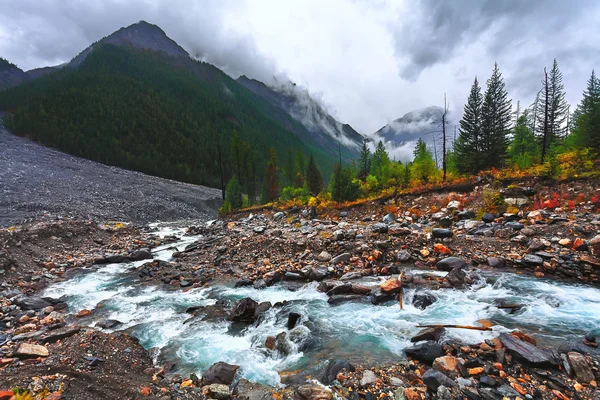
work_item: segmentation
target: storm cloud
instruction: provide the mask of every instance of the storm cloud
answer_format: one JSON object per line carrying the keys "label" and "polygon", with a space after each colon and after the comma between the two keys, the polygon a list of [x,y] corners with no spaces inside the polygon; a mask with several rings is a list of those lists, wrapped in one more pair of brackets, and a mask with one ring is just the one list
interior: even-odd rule
{"label": "storm cloud", "polygon": [[542,71],[556,57],[563,73],[567,99],[573,105],[579,101],[592,68],[600,68],[600,53],[596,45],[600,15],[600,3],[593,0],[560,1],[556,0],[455,0],[451,1],[331,0],[326,2],[314,0],[262,1],[238,0],[94,0],[0,0],[0,55],[24,69],[66,63],[90,44],[120,28],[142,20],[158,25],[193,56],[216,65],[235,78],[242,74],[269,84],[290,80],[319,100],[320,104],[342,122],[349,123],[362,133],[369,134],[411,110],[432,105],[441,105],[446,92],[454,115],[460,116],[471,83],[476,75],[483,84],[491,73],[494,62],[498,62],[514,104],[519,99],[524,106],[530,104],[539,88]]}

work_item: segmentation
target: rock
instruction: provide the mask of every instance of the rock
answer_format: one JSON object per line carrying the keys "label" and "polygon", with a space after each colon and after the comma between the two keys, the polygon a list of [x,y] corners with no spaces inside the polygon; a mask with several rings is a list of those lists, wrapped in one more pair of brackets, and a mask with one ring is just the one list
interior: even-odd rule
{"label": "rock", "polygon": [[413,300],[413,306],[422,310],[423,310],[435,302],[437,299],[434,295],[427,293],[419,293],[414,295]]}
{"label": "rock", "polygon": [[549,352],[541,349],[530,343],[521,340],[511,335],[505,333],[501,333],[499,338],[503,345],[516,357],[534,366],[539,366],[541,367],[549,365],[557,365],[556,361]]}
{"label": "rock", "polygon": [[68,326],[66,327],[50,331],[39,338],[40,343],[53,343],[58,341],[72,336],[76,334],[80,331],[80,327],[76,326]]}
{"label": "rock", "polygon": [[568,352],[567,356],[572,369],[579,382],[588,383],[596,379],[595,378],[592,370],[586,359],[586,357],[579,353],[575,352]]}
{"label": "rock", "polygon": [[253,231],[258,234],[261,234],[265,232],[266,228],[261,226],[253,228]]}
{"label": "rock", "polygon": [[416,343],[414,342],[427,341],[432,341],[437,342],[445,332],[445,328],[424,328],[411,338],[411,342]]}
{"label": "rock", "polygon": [[522,262],[527,265],[534,266],[539,266],[543,265],[543,259],[540,257],[536,255],[531,254],[527,254],[522,258]]}
{"label": "rock", "polygon": [[77,318],[82,318],[90,315],[91,314],[91,310],[87,309],[82,309],[84,310],[80,310],[76,315]]}
{"label": "rock", "polygon": [[489,213],[485,213],[482,217],[482,221],[486,223],[491,223],[495,220],[495,216],[493,214]]}
{"label": "rock", "polygon": [[288,331],[289,330],[293,329],[296,325],[298,320],[302,317],[301,316],[299,313],[294,312],[290,312],[288,316],[287,327]]}
{"label": "rock", "polygon": [[44,346],[27,343],[22,343],[18,348],[15,354],[19,358],[26,358],[47,357],[49,354],[48,349]]}
{"label": "rock", "polygon": [[104,263],[110,264],[117,263],[122,263],[128,261],[128,260],[125,256],[121,255],[109,255],[104,258]]}
{"label": "rock", "polygon": [[328,268],[326,267],[318,267],[313,269],[312,269],[308,277],[310,281],[321,281],[326,278],[329,274]]}
{"label": "rock", "polygon": [[388,225],[384,223],[377,223],[373,225],[370,228],[373,233],[387,233],[388,231]]}
{"label": "rock", "polygon": [[313,384],[308,384],[300,386],[296,389],[296,393],[300,399],[307,400],[330,400],[333,398],[330,390],[322,386],[317,385]]}
{"label": "rock", "polygon": [[353,284],[351,290],[352,293],[356,294],[367,295],[371,293],[371,288],[369,288],[369,287],[357,284]]}
{"label": "rock", "polygon": [[480,221],[470,220],[466,220],[463,226],[465,230],[470,231],[482,225],[484,223]]}
{"label": "rock", "polygon": [[443,356],[435,359],[432,364],[432,368],[445,374],[457,374],[460,362],[457,357],[449,356]]}
{"label": "rock", "polygon": [[299,281],[304,280],[304,278],[301,274],[293,272],[287,271],[286,271],[283,276],[283,279],[289,281]]}
{"label": "rock", "polygon": [[562,238],[564,239],[560,239],[558,243],[562,246],[566,247],[570,247],[572,243],[572,241],[571,240],[567,238]]}
{"label": "rock", "polygon": [[229,386],[225,384],[210,384],[202,387],[202,391],[203,395],[208,397],[209,399],[222,400],[227,400],[231,398],[229,391]]}
{"label": "rock", "polygon": [[272,306],[271,302],[267,301],[263,302],[262,302],[257,305],[254,311],[254,318],[257,318],[262,314],[272,308]]}
{"label": "rock", "polygon": [[390,294],[384,293],[379,289],[372,291],[370,298],[372,304],[376,305],[393,300],[394,300],[394,296]]}
{"label": "rock", "polygon": [[202,378],[202,381],[204,385],[216,384],[231,385],[234,379],[236,373],[240,366],[229,364],[221,361],[212,365],[204,374]]}
{"label": "rock", "polygon": [[495,257],[488,257],[487,260],[488,265],[493,268],[503,268],[505,265],[505,261],[503,258]]}
{"label": "rock", "polygon": [[148,259],[152,259],[153,257],[149,249],[142,249],[135,251],[128,256],[129,261],[138,261]]}
{"label": "rock", "polygon": [[432,236],[435,238],[449,238],[453,236],[453,232],[449,229],[441,228],[434,228],[432,231]]}
{"label": "rock", "polygon": [[450,284],[454,287],[458,287],[462,286],[466,277],[466,274],[461,267],[457,267],[453,269],[446,275],[446,278]]}
{"label": "rock", "polygon": [[340,279],[342,281],[358,279],[362,278],[363,274],[357,271],[352,271],[354,272],[348,272],[341,276]]}
{"label": "rock", "polygon": [[53,305],[48,301],[39,297],[30,297],[22,295],[13,298],[13,303],[18,306],[24,311],[29,310],[40,310]]}
{"label": "rock", "polygon": [[255,311],[258,305],[257,302],[250,298],[244,298],[237,303],[234,308],[231,312],[228,319],[234,322],[245,322],[249,323],[254,321],[255,317]]}
{"label": "rock", "polygon": [[284,218],[285,217],[285,213],[283,212],[278,212],[273,215],[273,219],[274,221],[278,221]]}
{"label": "rock", "polygon": [[343,253],[335,257],[330,260],[330,263],[335,265],[340,263],[349,261],[352,256],[352,254],[350,253]]}
{"label": "rock", "polygon": [[427,342],[410,347],[404,349],[406,355],[414,359],[430,364],[437,358],[442,356],[442,346],[434,342]]}
{"label": "rock", "polygon": [[450,271],[456,268],[465,268],[467,267],[467,263],[462,259],[457,257],[447,257],[437,262],[436,267],[438,270],[443,271]]}
{"label": "rock", "polygon": [[235,282],[234,287],[235,288],[250,286],[254,285],[253,284],[253,283],[250,279],[246,278],[245,278]]}
{"label": "rock", "polygon": [[600,235],[596,235],[595,237],[590,240],[589,245],[592,255],[597,256],[595,257],[600,257]]}
{"label": "rock", "polygon": [[330,289],[327,292],[328,297],[329,296],[348,293],[351,291],[352,285],[349,283],[342,283],[344,284],[339,284],[334,286]]}
{"label": "rock", "polygon": [[274,350],[276,346],[276,338],[273,336],[268,336],[265,341],[265,347],[269,349],[270,350]]}
{"label": "rock", "polygon": [[412,232],[410,228],[404,227],[398,224],[393,224],[388,227],[388,234],[394,236],[403,236],[410,235]]}
{"label": "rock", "polygon": [[539,221],[542,221],[544,218],[544,216],[541,210],[535,210],[528,213],[527,218],[530,222],[530,223],[534,224]]}
{"label": "rock", "polygon": [[355,368],[349,361],[343,360],[330,361],[330,362],[326,370],[323,383],[327,385],[331,384],[335,381],[337,376],[341,371],[345,370],[348,372],[354,372]]}
{"label": "rock", "polygon": [[525,227],[524,226],[522,223],[515,221],[509,221],[504,224],[505,227],[508,228],[515,230],[521,230]]}
{"label": "rock", "polygon": [[446,208],[452,210],[460,208],[460,202],[457,200],[452,200],[447,204]]}
{"label": "rock", "polygon": [[402,291],[402,283],[396,278],[391,278],[380,284],[380,287],[381,291],[387,294],[393,294],[398,293]]}
{"label": "rock", "polygon": [[243,378],[239,380],[239,381],[233,391],[233,395],[234,394],[238,400],[272,400],[271,387],[257,383],[251,382]]}
{"label": "rock", "polygon": [[335,241],[340,241],[344,239],[345,235],[344,231],[340,230],[335,230],[332,234],[331,239]]}
{"label": "rock", "polygon": [[359,301],[364,299],[364,295],[352,294],[347,294],[343,295],[334,295],[329,298],[327,302],[331,305],[334,305],[346,302],[353,301]]}
{"label": "rock", "polygon": [[360,381],[360,385],[363,387],[370,385],[376,382],[377,378],[374,372],[370,370],[365,370],[362,377]]}
{"label": "rock", "polygon": [[432,391],[436,392],[440,386],[444,386],[450,388],[457,387],[457,384],[450,378],[444,374],[438,371],[433,369],[429,369],[422,377],[423,382],[424,382],[428,389],[432,390]]}
{"label": "rock", "polygon": [[332,257],[331,254],[326,251],[323,251],[316,257],[318,261],[322,262],[326,262],[330,261]]}
{"label": "rock", "polygon": [[390,213],[389,213],[382,218],[382,222],[387,224],[389,225],[395,222],[395,218],[394,214]]}
{"label": "rock", "polygon": [[474,211],[472,210],[466,210],[459,212],[457,215],[459,220],[462,220],[475,218],[476,215]]}
{"label": "rock", "polygon": [[396,253],[396,260],[402,262],[406,262],[406,261],[410,260],[411,256],[409,252],[406,250],[401,250]]}
{"label": "rock", "polygon": [[485,376],[480,377],[480,382],[481,384],[486,386],[493,387],[497,386],[498,384],[497,380],[491,376],[483,375]]}

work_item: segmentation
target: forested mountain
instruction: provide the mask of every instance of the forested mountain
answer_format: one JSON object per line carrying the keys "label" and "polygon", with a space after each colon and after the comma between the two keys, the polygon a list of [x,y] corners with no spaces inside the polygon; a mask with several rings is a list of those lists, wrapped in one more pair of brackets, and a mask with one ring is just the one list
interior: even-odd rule
{"label": "forested mountain", "polygon": [[314,141],[330,152],[337,152],[340,145],[343,158],[356,158],[364,137],[349,125],[340,123],[324,110],[314,99],[310,97],[307,91],[296,87],[296,85],[290,82],[276,86],[269,86],[259,81],[241,75],[237,81],[265,99],[301,123],[305,129],[294,133],[301,135],[308,134],[307,140]]}
{"label": "forested mountain", "polygon": [[0,58],[0,90],[16,86],[31,79],[27,73],[23,71],[13,64],[2,58]]}
{"label": "forested mountain", "polygon": [[28,136],[46,145],[56,147],[72,154],[115,165],[173,179],[219,187],[221,183],[221,164],[225,182],[236,171],[245,190],[251,185],[255,189],[262,179],[270,148],[274,147],[282,164],[290,149],[313,155],[321,171],[332,171],[338,148],[324,147],[301,123],[260,95],[240,84],[212,65],[194,60],[156,26],[142,22],[116,32],[86,49],[65,67],[24,84],[0,92],[0,110],[8,110],[12,116],[7,123],[17,134]]}

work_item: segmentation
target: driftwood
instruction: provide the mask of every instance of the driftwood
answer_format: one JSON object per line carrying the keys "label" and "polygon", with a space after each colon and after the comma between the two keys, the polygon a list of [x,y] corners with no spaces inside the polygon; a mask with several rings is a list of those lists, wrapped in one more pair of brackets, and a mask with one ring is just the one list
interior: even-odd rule
{"label": "driftwood", "polygon": [[403,285],[402,280],[404,276],[404,271],[402,271],[399,276],[398,279],[398,280],[400,283],[401,289],[398,295],[399,304],[401,311],[403,308]]}
{"label": "driftwood", "polygon": [[454,325],[435,324],[431,325],[418,325],[417,328],[449,328],[466,329],[482,331],[491,331],[493,330],[489,327],[470,326],[466,325]]}

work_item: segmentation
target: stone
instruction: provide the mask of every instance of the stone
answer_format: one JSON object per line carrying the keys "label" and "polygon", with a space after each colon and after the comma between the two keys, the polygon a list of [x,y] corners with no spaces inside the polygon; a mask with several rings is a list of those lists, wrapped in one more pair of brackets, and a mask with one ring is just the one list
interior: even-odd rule
{"label": "stone", "polygon": [[442,345],[430,341],[410,347],[404,349],[406,355],[416,360],[430,364],[437,358],[442,356]]}
{"label": "stone", "polygon": [[212,365],[204,374],[202,378],[202,381],[204,385],[216,384],[231,385],[234,379],[239,366],[229,364],[221,361]]}
{"label": "stone", "polygon": [[395,218],[394,214],[390,213],[389,213],[382,218],[382,222],[388,224],[388,225],[393,223],[395,222]]}
{"label": "stone", "polygon": [[445,328],[435,328],[431,327],[429,328],[425,328],[420,331],[414,336],[410,339],[414,343],[422,341],[432,341],[437,342],[445,332]]}
{"label": "stone", "polygon": [[272,306],[271,302],[267,301],[258,304],[254,310],[254,318],[257,318],[262,314],[272,308]]}
{"label": "stone", "polygon": [[440,243],[435,243],[434,246],[434,253],[439,254],[451,254],[452,252],[448,247]]}
{"label": "stone", "polygon": [[464,283],[465,277],[466,279],[466,274],[461,267],[456,267],[451,270],[446,276],[446,278],[451,285],[456,288],[457,287],[461,287]]}
{"label": "stone", "polygon": [[462,259],[457,257],[447,257],[437,262],[436,267],[438,270],[443,271],[450,271],[456,268],[465,268],[467,267],[467,263]]}
{"label": "stone", "polygon": [[376,382],[377,378],[374,372],[370,370],[365,370],[362,377],[360,381],[360,385],[363,387],[370,385]]}
{"label": "stone", "polygon": [[336,379],[338,374],[344,370],[348,372],[354,372],[355,368],[349,361],[345,360],[336,360],[334,361],[330,361],[325,373],[324,379],[323,383],[329,385],[333,383]]}
{"label": "stone", "polygon": [[221,400],[227,400],[231,398],[229,390],[229,386],[225,384],[210,384],[202,387],[202,393],[210,399]]}
{"label": "stone", "polygon": [[341,276],[340,279],[341,280],[343,281],[350,280],[358,279],[362,278],[363,274],[357,271],[351,271],[353,272],[348,272]]}
{"label": "stone", "polygon": [[560,239],[558,243],[562,246],[566,247],[570,247],[572,243],[572,241],[571,240],[567,238],[562,238],[564,239]]}
{"label": "stone", "polygon": [[18,348],[15,354],[19,358],[28,358],[47,357],[49,354],[48,349],[44,346],[27,343],[22,343]]}
{"label": "stone", "polygon": [[466,210],[459,212],[457,215],[459,220],[463,220],[475,218],[476,215],[474,211],[472,210]]}
{"label": "stone", "polygon": [[491,376],[485,375],[481,377],[480,378],[480,383],[483,385],[491,387],[494,387],[498,385],[498,381],[494,378]]}
{"label": "stone", "polygon": [[588,383],[596,379],[590,366],[587,361],[585,356],[577,352],[568,352],[567,356],[572,369],[573,370],[578,381],[585,383]]}
{"label": "stone", "polygon": [[351,293],[356,294],[366,295],[370,294],[372,289],[369,287],[358,284],[353,284],[351,289]]}
{"label": "stone", "polygon": [[283,276],[283,279],[289,281],[297,281],[304,280],[304,278],[301,274],[294,272],[286,271]]}
{"label": "stone", "polygon": [[116,254],[118,255],[109,255],[104,258],[104,263],[110,264],[117,263],[122,263],[128,261],[128,260],[124,255],[120,255]]}
{"label": "stone", "polygon": [[505,265],[505,261],[503,258],[495,257],[488,257],[487,260],[488,265],[492,268],[503,268]]}
{"label": "stone", "polygon": [[443,228],[448,228],[452,226],[452,219],[448,217],[443,217],[445,218],[441,218],[438,222],[439,226]]}
{"label": "stone", "polygon": [[463,225],[463,226],[465,230],[470,231],[476,228],[477,228],[483,224],[481,221],[470,220],[466,220]]}
{"label": "stone", "polygon": [[452,200],[447,204],[446,208],[452,210],[460,208],[460,202],[457,200]]}
{"label": "stone", "polygon": [[457,374],[460,362],[458,358],[451,356],[444,356],[436,358],[432,364],[432,368],[443,373],[448,374]]}
{"label": "stone", "polygon": [[589,245],[592,255],[597,256],[595,257],[600,257],[600,235],[596,235],[595,237],[590,240]]}
{"label": "stone", "polygon": [[396,260],[402,262],[410,261],[411,257],[410,253],[406,250],[401,250],[396,253]]}
{"label": "stone", "polygon": [[377,223],[373,225],[370,228],[373,233],[387,233],[388,231],[388,225],[384,223]]}
{"label": "stone", "polygon": [[404,236],[409,235],[413,232],[410,228],[404,227],[398,224],[393,224],[388,227],[388,234],[394,236]]}
{"label": "stone", "polygon": [[435,302],[437,299],[434,295],[427,293],[418,293],[414,295],[413,300],[413,306],[419,309],[423,310]]}
{"label": "stone", "polygon": [[40,343],[54,343],[58,341],[72,336],[76,334],[80,331],[80,327],[76,326],[66,326],[66,327],[50,331],[39,338]]}
{"label": "stone", "polygon": [[132,252],[127,258],[131,261],[138,261],[148,259],[152,259],[153,257],[149,249],[142,249]]}
{"label": "stone", "polygon": [[370,298],[372,304],[376,305],[384,303],[390,301],[394,300],[394,295],[388,294],[383,292],[379,289],[372,291]]}
{"label": "stone", "polygon": [[521,230],[525,227],[524,226],[522,223],[515,221],[509,221],[504,224],[505,227],[508,228],[515,230]]}
{"label": "stone", "polygon": [[530,222],[530,223],[534,224],[539,221],[542,221],[544,218],[544,216],[541,210],[535,210],[528,213],[527,218]]}
{"label": "stone", "polygon": [[343,253],[331,259],[330,262],[332,264],[338,264],[342,262],[346,262],[349,261],[352,256],[352,254],[350,253]]}
{"label": "stone", "polygon": [[323,251],[316,256],[317,260],[322,262],[326,262],[330,261],[332,257],[331,254],[326,251]]}
{"label": "stone", "polygon": [[402,283],[396,278],[391,278],[380,284],[380,287],[381,291],[387,294],[393,294],[398,293],[402,291]]}
{"label": "stone", "polygon": [[310,281],[321,281],[326,278],[329,274],[328,268],[326,267],[318,267],[313,269],[312,269],[308,277]]}
{"label": "stone", "polygon": [[331,305],[341,304],[342,303],[352,301],[359,301],[364,299],[364,295],[352,294],[346,294],[344,295],[334,295],[330,297],[329,298],[327,302]]}
{"label": "stone", "polygon": [[431,215],[431,219],[434,221],[438,221],[447,216],[446,213],[439,211],[441,212],[437,212]]}
{"label": "stone", "polygon": [[556,365],[557,363],[553,356],[548,352],[539,348],[532,344],[505,333],[501,333],[499,338],[503,345],[516,357],[534,366],[539,366],[541,367],[551,365]]}
{"label": "stone", "polygon": [[273,336],[268,336],[265,341],[265,347],[269,349],[270,350],[274,350],[276,346],[276,338]]}
{"label": "stone", "polygon": [[242,400],[272,400],[273,398],[270,387],[262,384],[251,382],[243,378],[239,380],[239,381],[233,391],[233,393],[237,399]]}
{"label": "stone", "polygon": [[53,304],[43,298],[31,296],[33,297],[30,297],[22,295],[16,297],[12,300],[14,304],[20,307],[23,311],[30,310],[40,310],[52,305]]}
{"label": "stone", "polygon": [[258,305],[257,302],[250,298],[244,298],[237,303],[234,308],[231,312],[228,319],[234,322],[253,322],[255,318],[255,311]]}
{"label": "stone", "polygon": [[482,221],[486,223],[491,223],[495,220],[495,216],[493,214],[489,213],[485,213],[482,217]]}
{"label": "stone", "polygon": [[288,331],[289,330],[293,329],[296,325],[301,316],[299,313],[294,312],[290,312],[288,316],[287,327]]}
{"label": "stone", "polygon": [[427,388],[435,392],[437,391],[440,386],[444,386],[450,388],[457,387],[457,384],[453,380],[443,373],[433,369],[429,369],[424,375],[423,373],[422,379],[425,384]]}
{"label": "stone", "polygon": [[278,212],[273,215],[273,220],[278,221],[284,218],[285,217],[285,213],[283,212]]}
{"label": "stone", "polygon": [[345,235],[344,231],[340,230],[335,230],[332,234],[331,239],[335,241],[340,241],[344,239],[345,237]]}
{"label": "stone", "polygon": [[296,389],[296,393],[300,399],[305,400],[332,400],[333,396],[330,390],[322,386],[313,384],[309,384],[300,386]]}
{"label": "stone", "polygon": [[539,266],[543,265],[543,259],[539,256],[531,254],[527,254],[522,258],[522,262],[527,265],[534,266]]}
{"label": "stone", "polygon": [[449,229],[441,228],[434,228],[432,231],[432,236],[435,238],[449,238],[453,236],[453,232]]}
{"label": "stone", "polygon": [[85,309],[81,310],[76,314],[77,319],[78,318],[82,318],[90,315],[91,314],[91,310]]}
{"label": "stone", "polygon": [[330,289],[327,292],[328,297],[329,296],[348,293],[351,291],[352,287],[353,286],[349,283],[342,283],[344,284],[339,284],[334,286]]}

